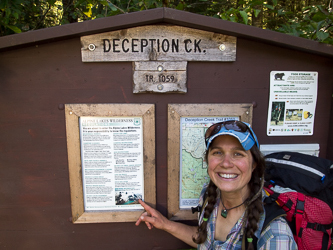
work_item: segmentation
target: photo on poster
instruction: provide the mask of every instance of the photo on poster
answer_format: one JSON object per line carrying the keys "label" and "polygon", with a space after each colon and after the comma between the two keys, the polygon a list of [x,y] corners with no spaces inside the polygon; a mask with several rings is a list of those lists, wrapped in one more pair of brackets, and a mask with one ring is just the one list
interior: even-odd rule
{"label": "photo on poster", "polygon": [[132,192],[123,192],[119,191],[121,192],[116,192],[115,196],[116,204],[117,205],[132,205],[139,204],[138,200],[141,199],[142,199],[142,194],[136,194]]}
{"label": "photo on poster", "polygon": [[286,112],[286,121],[302,121],[302,117],[303,109],[287,109]]}
{"label": "photo on poster", "polygon": [[303,115],[305,116],[303,116],[304,118],[305,119],[311,119],[313,116],[313,114],[308,111],[304,111]]}
{"label": "photo on poster", "polygon": [[271,120],[271,125],[274,126],[283,126],[284,122],[284,118],[285,102],[274,102],[272,103]]}

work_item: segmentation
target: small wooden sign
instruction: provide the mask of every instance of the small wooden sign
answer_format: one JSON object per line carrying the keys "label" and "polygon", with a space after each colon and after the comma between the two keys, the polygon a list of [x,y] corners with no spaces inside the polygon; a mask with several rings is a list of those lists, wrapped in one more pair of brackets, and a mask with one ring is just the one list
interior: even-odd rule
{"label": "small wooden sign", "polygon": [[82,62],[96,62],[137,61],[229,61],[236,61],[236,37],[179,26],[157,25],[149,25],[104,33],[81,37],[82,49]]}
{"label": "small wooden sign", "polygon": [[133,89],[133,93],[151,92],[164,93],[170,92],[175,93],[186,93],[187,91],[186,84],[187,76],[186,74],[187,62],[133,62],[133,78],[134,84]]}

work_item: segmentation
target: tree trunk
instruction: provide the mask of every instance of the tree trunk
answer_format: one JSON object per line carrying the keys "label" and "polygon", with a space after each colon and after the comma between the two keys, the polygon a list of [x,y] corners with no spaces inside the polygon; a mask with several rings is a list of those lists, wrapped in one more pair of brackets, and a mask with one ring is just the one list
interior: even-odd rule
{"label": "tree trunk", "polygon": [[260,10],[260,12],[256,18],[255,14],[255,11],[252,11],[252,26],[258,27],[261,28],[263,27],[263,5],[256,5],[253,9]]}

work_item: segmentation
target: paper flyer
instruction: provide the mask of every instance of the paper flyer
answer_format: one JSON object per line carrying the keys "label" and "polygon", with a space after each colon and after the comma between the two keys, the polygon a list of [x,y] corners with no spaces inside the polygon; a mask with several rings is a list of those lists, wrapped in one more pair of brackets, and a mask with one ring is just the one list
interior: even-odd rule
{"label": "paper flyer", "polygon": [[271,71],[270,76],[270,90],[268,114],[267,127],[267,136],[290,136],[313,135],[315,111],[316,109],[318,81],[318,72],[287,71]]}
{"label": "paper flyer", "polygon": [[80,127],[80,136],[84,203],[85,211],[110,210],[142,209],[141,205],[138,203],[138,199],[144,199],[143,166],[143,142],[142,117],[80,117],[79,121]]}

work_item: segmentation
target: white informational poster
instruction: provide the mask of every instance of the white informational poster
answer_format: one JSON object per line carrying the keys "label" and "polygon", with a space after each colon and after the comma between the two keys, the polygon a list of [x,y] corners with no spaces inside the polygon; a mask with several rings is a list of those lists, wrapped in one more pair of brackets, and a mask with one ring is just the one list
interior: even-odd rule
{"label": "white informational poster", "polygon": [[270,93],[267,126],[267,136],[290,136],[313,135],[315,111],[316,107],[318,82],[318,72],[282,71],[272,71],[270,74]]}
{"label": "white informational poster", "polygon": [[180,201],[179,199],[180,208],[189,208],[197,205],[198,203],[200,194],[204,185],[208,184],[210,180],[207,171],[207,165],[204,158],[205,149],[205,141],[204,136],[207,129],[213,124],[229,120],[239,120],[239,116],[235,117],[181,117],[180,122],[180,188]]}
{"label": "white informational poster", "polygon": [[142,117],[79,117],[80,131],[81,153],[84,202],[85,211],[112,210],[142,209],[141,205],[138,203],[138,199],[144,199],[143,164],[143,140]]}

